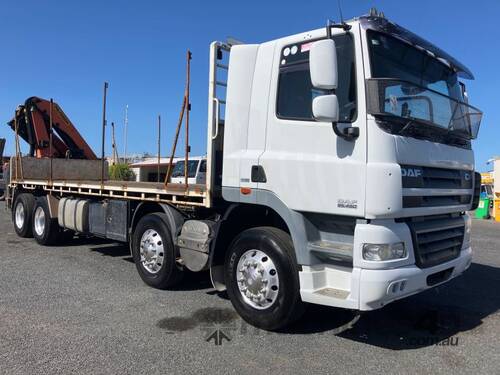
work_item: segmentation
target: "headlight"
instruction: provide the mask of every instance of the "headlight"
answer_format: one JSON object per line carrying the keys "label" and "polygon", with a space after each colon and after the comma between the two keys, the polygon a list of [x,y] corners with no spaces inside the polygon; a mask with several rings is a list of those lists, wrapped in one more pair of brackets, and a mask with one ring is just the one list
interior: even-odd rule
{"label": "headlight", "polygon": [[406,257],[406,250],[403,242],[397,242],[399,243],[387,244],[368,244],[370,243],[363,244],[363,259],[371,261],[383,261],[404,258]]}

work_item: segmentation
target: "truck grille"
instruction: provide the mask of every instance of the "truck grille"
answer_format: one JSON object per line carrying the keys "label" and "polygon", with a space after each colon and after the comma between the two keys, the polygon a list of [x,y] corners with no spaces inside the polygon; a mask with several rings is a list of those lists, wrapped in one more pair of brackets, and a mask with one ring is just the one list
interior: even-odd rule
{"label": "truck grille", "polygon": [[402,188],[422,188],[445,189],[472,189],[473,179],[473,172],[465,170],[449,169],[438,168],[407,165],[401,165],[402,175]]}
{"label": "truck grille", "polygon": [[464,220],[461,216],[453,215],[439,215],[439,216],[416,218],[410,219],[407,223],[411,231],[416,263],[418,267],[423,268],[431,267],[440,264],[458,257],[462,246],[464,236],[465,226]]}
{"label": "truck grille", "polygon": [[403,196],[403,208],[428,207],[457,205],[469,204],[471,201],[471,195],[448,195],[444,196]]}
{"label": "truck grille", "polygon": [[[444,189],[453,190],[451,189],[469,190],[473,188],[474,176],[473,171],[464,170],[427,167],[408,165],[401,165],[402,183],[402,187],[408,189]],[[403,196],[403,208],[434,207],[441,206],[464,205],[470,204],[472,199],[472,191],[466,195],[462,192],[454,194],[444,195],[425,195],[423,191],[421,195],[407,195]]]}

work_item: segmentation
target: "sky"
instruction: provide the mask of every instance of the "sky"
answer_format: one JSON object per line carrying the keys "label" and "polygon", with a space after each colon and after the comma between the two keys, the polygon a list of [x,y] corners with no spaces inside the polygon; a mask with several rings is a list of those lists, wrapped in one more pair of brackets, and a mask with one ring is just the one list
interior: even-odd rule
{"label": "sky", "polygon": [[[327,19],[339,20],[337,0],[281,1],[216,1],[104,0],[66,1],[0,0],[0,137],[7,138],[6,155],[14,152],[13,133],[5,124],[12,118],[15,108],[31,96],[55,99],[96,152],[100,154],[103,82],[109,82],[107,114],[108,123],[115,122],[119,154],[123,154],[124,111],[128,104],[128,154],[149,152],[156,155],[157,115],[162,117],[162,155],[169,154],[182,101],[185,79],[185,55],[188,48],[192,51],[190,140],[192,155],[205,154],[206,142],[209,43],[214,40],[226,40],[229,36],[248,43],[259,43],[324,26]],[[365,14],[374,6],[385,13],[386,17],[434,43],[470,68],[477,79],[466,82],[471,104],[482,110],[484,115],[478,139],[473,143],[478,171],[488,170],[487,160],[500,153],[500,139],[497,124],[500,117],[500,47],[500,32],[497,24],[500,13],[500,1],[432,0],[405,1],[399,0],[341,0],[343,14],[346,19]],[[112,154],[108,125],[106,155]]]}

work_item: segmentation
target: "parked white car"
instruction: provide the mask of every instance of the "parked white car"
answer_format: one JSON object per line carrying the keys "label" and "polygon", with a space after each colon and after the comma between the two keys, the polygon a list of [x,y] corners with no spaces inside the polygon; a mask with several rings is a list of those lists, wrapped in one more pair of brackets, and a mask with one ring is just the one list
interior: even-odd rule
{"label": "parked white car", "polygon": [[[188,184],[205,184],[206,180],[206,164],[207,162],[206,157],[193,157],[188,160]],[[176,163],[171,176],[171,183],[185,183],[185,161],[181,160]]]}

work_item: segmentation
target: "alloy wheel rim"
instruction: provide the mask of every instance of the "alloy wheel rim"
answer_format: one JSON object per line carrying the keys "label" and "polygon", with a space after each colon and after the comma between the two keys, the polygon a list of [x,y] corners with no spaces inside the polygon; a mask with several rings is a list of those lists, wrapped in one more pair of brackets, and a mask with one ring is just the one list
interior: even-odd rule
{"label": "alloy wheel rim", "polygon": [[143,267],[150,273],[155,274],[159,272],[163,264],[164,258],[164,250],[163,241],[161,237],[157,231],[153,229],[147,229],[143,234],[141,238],[140,245],[140,260]]}
{"label": "alloy wheel rim", "polygon": [[260,250],[254,249],[245,252],[241,257],[238,262],[236,274],[239,291],[245,303],[256,309],[262,310],[270,307],[277,300],[279,289],[279,279],[277,269],[273,261],[267,254]]}
{"label": "alloy wheel rim", "polygon": [[35,211],[34,218],[34,228],[37,235],[41,236],[44,234],[45,226],[45,213],[42,207],[37,207]]}
{"label": "alloy wheel rim", "polygon": [[25,219],[25,212],[23,204],[20,202],[16,205],[15,214],[15,221],[17,228],[21,229],[23,227]]}

